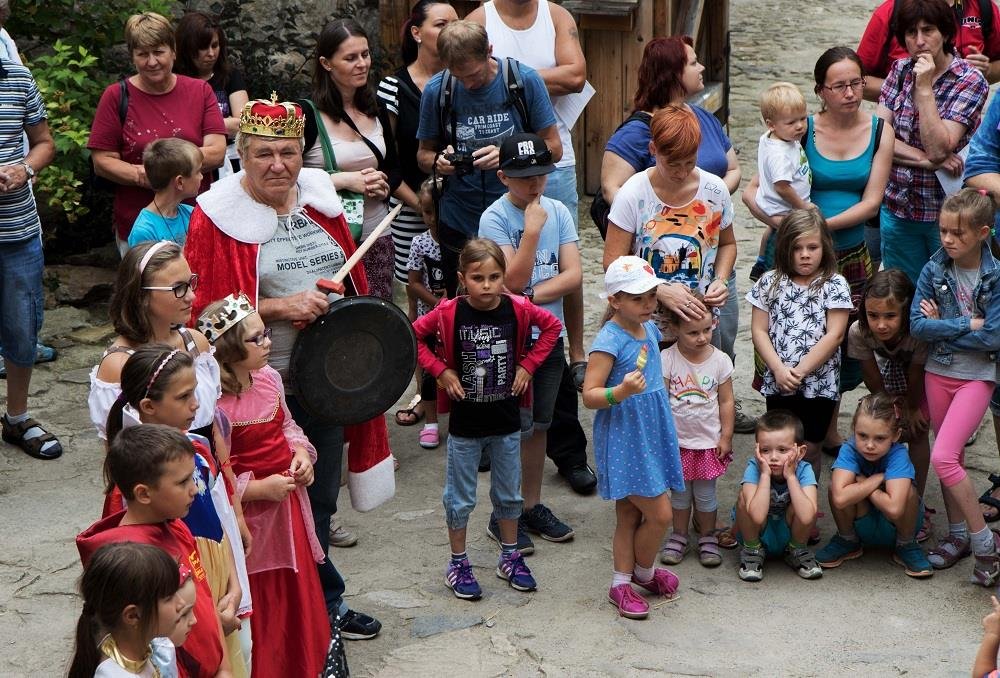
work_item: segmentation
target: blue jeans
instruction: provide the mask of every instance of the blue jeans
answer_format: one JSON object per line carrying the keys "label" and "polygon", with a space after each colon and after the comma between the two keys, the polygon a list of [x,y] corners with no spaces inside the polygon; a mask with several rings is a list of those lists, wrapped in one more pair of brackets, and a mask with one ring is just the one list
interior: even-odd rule
{"label": "blue jeans", "polygon": [[[294,420],[302,429],[317,451],[317,460],[314,466],[314,483],[307,488],[317,537],[324,553],[328,554],[331,517],[336,511],[336,504],[340,487],[344,437],[342,426],[324,424],[316,420],[303,409],[294,395],[287,395],[286,399],[289,410]],[[338,612],[342,617],[349,607],[343,599],[346,584],[328,556],[317,566],[327,608],[329,613]]]}
{"label": "blue jeans", "polygon": [[712,337],[712,344],[727,354],[734,363],[736,358],[734,345],[739,326],[739,306],[738,291],[736,285],[735,269],[727,281],[728,287],[728,297],[726,303],[721,307],[718,326]]}
{"label": "blue jeans", "polygon": [[519,431],[508,434],[475,438],[463,437],[449,434],[447,444],[446,476],[443,501],[448,529],[462,529],[467,526],[469,517],[476,504],[476,495],[479,463],[484,450],[491,456],[491,484],[490,495],[493,506],[493,512],[497,519],[516,519],[521,515],[523,504],[520,488],[521,472]]}
{"label": "blue jeans", "polygon": [[576,170],[575,166],[558,167],[548,175],[546,186],[543,194],[551,199],[564,204],[569,210],[572,216],[574,224],[579,232],[578,199]]}
{"label": "blue jeans", "polygon": [[895,216],[883,205],[880,214],[880,223],[882,264],[885,269],[894,268],[902,270],[915,286],[923,267],[934,253],[941,247],[938,223],[913,221]]}
{"label": "blue jeans", "polygon": [[35,362],[37,336],[43,321],[44,297],[42,285],[44,262],[40,235],[23,241],[0,244],[0,343],[4,360],[21,367],[31,367]]}

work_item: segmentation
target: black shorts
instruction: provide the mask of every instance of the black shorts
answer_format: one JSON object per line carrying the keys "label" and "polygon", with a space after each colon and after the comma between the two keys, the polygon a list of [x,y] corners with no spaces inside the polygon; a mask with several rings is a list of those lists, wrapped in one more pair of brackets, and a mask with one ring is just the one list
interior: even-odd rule
{"label": "black shorts", "polygon": [[785,409],[796,415],[803,424],[805,441],[812,443],[822,443],[826,437],[828,428],[838,401],[827,398],[808,398],[799,394],[789,396],[779,395],[766,397],[766,410]]}

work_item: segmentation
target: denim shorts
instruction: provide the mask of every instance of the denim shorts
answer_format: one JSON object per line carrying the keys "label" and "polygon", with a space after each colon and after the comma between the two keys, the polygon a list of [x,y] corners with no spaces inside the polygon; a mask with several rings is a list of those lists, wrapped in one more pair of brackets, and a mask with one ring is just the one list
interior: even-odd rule
{"label": "denim shorts", "polygon": [[483,450],[489,454],[491,461],[491,483],[490,496],[495,516],[499,519],[517,519],[522,513],[523,501],[520,491],[521,474],[520,451],[520,435],[516,432],[510,434],[475,438],[464,437],[449,434],[447,441],[446,475],[443,499],[447,524],[450,529],[461,529],[467,526],[469,517],[476,504],[476,492],[479,473],[478,468]]}
{"label": "denim shorts", "polygon": [[532,377],[532,409],[528,411],[522,410],[522,437],[530,437],[534,431],[546,431],[551,427],[557,398],[564,370],[568,369],[565,359],[564,350],[564,341],[561,336],[546,359],[539,366]]}
{"label": "denim shorts", "polygon": [[44,298],[42,285],[44,262],[40,235],[23,241],[11,243],[0,243],[0,342],[3,359],[17,366],[30,367],[35,361],[37,337],[43,321]]}

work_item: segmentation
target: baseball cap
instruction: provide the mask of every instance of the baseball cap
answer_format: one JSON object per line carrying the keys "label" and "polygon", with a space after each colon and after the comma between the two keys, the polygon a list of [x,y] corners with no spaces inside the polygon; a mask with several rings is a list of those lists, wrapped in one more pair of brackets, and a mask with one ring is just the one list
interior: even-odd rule
{"label": "baseball cap", "polygon": [[543,139],[537,135],[529,133],[515,133],[502,142],[499,154],[499,167],[506,176],[518,178],[535,176],[551,173],[555,169],[551,153]]}
{"label": "baseball cap", "polygon": [[637,256],[622,256],[612,262],[605,273],[605,294],[610,297],[619,292],[625,292],[629,294],[642,294],[660,285],[663,281],[658,278],[649,263]]}

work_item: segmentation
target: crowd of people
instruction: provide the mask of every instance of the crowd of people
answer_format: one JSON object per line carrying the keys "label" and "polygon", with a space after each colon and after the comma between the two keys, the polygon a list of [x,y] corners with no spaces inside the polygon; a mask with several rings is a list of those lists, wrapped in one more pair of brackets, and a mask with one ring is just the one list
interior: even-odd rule
{"label": "crowd of people", "polygon": [[[704,567],[719,567],[725,549],[739,549],[739,580],[761,581],[768,558],[782,558],[802,579],[813,580],[873,547],[887,547],[907,575],[923,579],[972,555],[972,581],[992,588],[1000,575],[1000,477],[978,499],[963,456],[989,408],[1000,433],[1000,291],[996,224],[1000,202],[1000,102],[986,107],[989,83],[1000,79],[1000,15],[992,2],[888,0],[876,10],[858,48],[832,47],[814,65],[817,113],[794,84],[778,81],[761,92],[758,169],[740,195],[763,233],[745,297],[738,294],[733,196],[743,183],[735,149],[715,115],[686,101],[704,88],[703,70],[690,37],[654,38],[644,47],[631,113],[607,141],[592,217],[602,236],[606,313],[585,351],[583,280],[571,108],[585,97],[587,68],[572,16],[555,2],[490,0],[463,20],[442,0],[418,0],[402,30],[402,67],[375,83],[368,35],[352,18],[330,21],[316,37],[309,99],[255,99],[229,54],[223,29],[212,15],[190,11],[175,24],[150,11],[130,17],[124,34],[136,73],[107,86],[96,111],[89,143],[96,174],[114,184],[114,238],[122,257],[109,310],[116,336],[91,373],[88,411],[106,450],[104,515],[76,538],[84,570],[72,676],[340,676],[348,673],[344,641],[375,638],[382,624],[344,603],[345,584],[329,551],[359,541],[336,517],[345,458],[352,504],[370,510],[393,495],[395,465],[384,415],[343,425],[318,416],[297,386],[292,351],[300,334],[343,296],[371,296],[392,302],[394,286],[404,286],[417,346],[416,397],[391,417],[398,426],[419,426],[416,442],[426,449],[447,446],[443,498],[450,553],[442,554],[443,586],[461,600],[484,595],[465,550],[480,472],[490,471],[488,536],[498,544],[496,577],[518,592],[541,587],[524,558],[535,552],[534,536],[559,544],[577,532],[541,501],[545,459],[550,457],[573,490],[616,502],[609,601],[624,618],[646,619],[651,596],[673,597],[682,584],[671,569],[693,551]],[[8,379],[2,438],[40,460],[62,455],[58,438],[28,414],[27,395],[42,317],[40,226],[29,183],[55,153],[38,89],[0,32],[0,99],[19,112],[0,121],[0,338]],[[749,303],[755,384],[767,409],[758,420],[744,413],[733,386],[740,301]],[[736,434],[756,436],[736,497],[719,497],[716,481],[730,471]],[[927,551],[935,511],[924,502],[931,468],[940,482],[948,528]],[[1000,606],[994,599],[976,675],[996,670]],[[846,438],[837,427],[841,395],[866,386]],[[340,272],[364,242],[340,296],[315,284]],[[816,526],[823,483],[837,530],[823,539]],[[596,412],[590,440],[579,422],[579,399]],[[835,459],[824,482],[823,452]]]}

